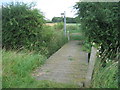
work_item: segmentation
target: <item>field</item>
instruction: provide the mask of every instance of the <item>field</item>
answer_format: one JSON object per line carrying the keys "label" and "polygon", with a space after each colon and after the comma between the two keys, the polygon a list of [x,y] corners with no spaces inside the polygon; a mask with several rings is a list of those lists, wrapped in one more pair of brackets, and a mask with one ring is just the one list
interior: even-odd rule
{"label": "field", "polygon": [[[58,23],[46,23],[46,25],[51,26],[53,26],[57,24]],[[79,25],[81,24],[71,23],[66,23],[66,25],[70,25],[68,26],[73,25]]]}
{"label": "field", "polygon": [[57,24],[58,23],[47,23],[44,25],[53,26]]}

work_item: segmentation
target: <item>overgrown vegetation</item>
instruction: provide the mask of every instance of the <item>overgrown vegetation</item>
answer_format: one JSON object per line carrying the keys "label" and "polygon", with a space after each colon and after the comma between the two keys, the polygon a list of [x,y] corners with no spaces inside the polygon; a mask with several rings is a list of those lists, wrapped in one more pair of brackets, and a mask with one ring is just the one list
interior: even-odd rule
{"label": "overgrown vegetation", "polygon": [[22,51],[18,53],[17,51],[7,51],[3,50],[3,56],[2,54],[3,58],[3,80],[2,82],[3,88],[70,88],[68,87],[74,88],[78,86],[74,85],[64,84],[48,81],[40,81],[34,80],[36,79],[32,77],[32,72],[36,67],[40,66],[45,63],[46,57],[41,55],[38,53],[34,53],[30,52]]}
{"label": "overgrown vegetation", "polygon": [[[119,14],[119,2],[114,3],[106,2],[86,3],[88,2],[78,2],[75,7],[78,11],[78,16],[80,19],[81,26],[81,30],[82,30],[85,37],[87,41],[91,44],[95,43],[96,44],[99,46],[100,46],[100,48],[99,50],[100,54],[104,53],[104,56],[110,59],[114,59],[114,58],[118,59],[119,54],[120,50],[120,43],[119,39],[120,33],[118,26],[119,26],[118,18]],[[108,54],[109,51],[109,56]],[[105,59],[104,60],[105,62]]]}
{"label": "overgrown vegetation", "polygon": [[[23,49],[27,49],[31,51],[33,51],[40,52],[41,54],[49,56],[58,49],[65,43],[65,39],[60,37],[62,37],[62,32],[56,33],[56,29],[62,29],[62,25],[60,24],[56,25],[55,28],[55,29],[48,26],[45,26],[44,24],[45,22],[44,17],[41,12],[36,9],[33,9],[33,4],[27,5],[29,4],[19,3],[15,3],[17,4],[10,3],[10,4],[2,6],[3,12],[2,10],[3,14],[2,13],[3,20],[2,24],[3,30],[2,34],[3,36],[3,48],[7,49],[14,49],[18,50],[18,49],[22,50]],[[51,49],[55,49],[53,50],[51,52]],[[54,45],[52,44],[54,41]],[[56,46],[58,47],[53,47]]]}
{"label": "overgrown vegetation", "polygon": [[92,83],[92,87],[95,88],[107,88],[105,87],[110,88],[118,88],[118,60],[117,62],[111,61],[107,63],[106,67],[102,67],[102,64],[99,59],[98,59],[95,65],[94,75],[93,76]]}
{"label": "overgrown vegetation", "polygon": [[48,57],[58,50],[59,48],[67,42],[67,39],[63,36],[63,32],[59,29],[63,29],[57,25],[53,27],[44,25],[46,24],[45,23],[44,17],[40,11],[34,8],[34,4],[28,4],[17,2],[17,3],[2,4],[2,19],[3,20],[2,24],[3,34],[2,32],[3,50],[3,56],[2,54],[3,60],[3,88],[38,88],[61,87],[70,87],[68,86],[74,87],[74,84],[73,86],[69,85],[66,85],[58,83],[47,81],[37,81],[32,77],[31,76],[32,71],[37,67],[42,65]]}
{"label": "overgrown vegetation", "polygon": [[56,30],[63,30],[64,25],[63,22],[61,22],[56,24],[55,23],[54,28]]}
{"label": "overgrown vegetation", "polygon": [[[118,27],[119,25],[119,21],[118,23],[120,13],[119,12],[119,8],[120,2],[83,2],[79,2],[74,6],[76,10],[77,9],[78,12],[77,13],[81,26],[82,34],[84,37],[86,43],[87,41],[87,46],[89,46],[89,51],[91,46],[95,46],[98,50],[98,57],[100,58],[99,61],[97,60],[99,62],[98,67],[96,65],[93,76],[93,80],[92,87],[96,88],[117,88],[118,86],[118,75],[117,77],[118,72],[117,70],[118,68],[117,63],[120,58],[120,42],[119,38],[120,34],[120,31]],[[106,79],[110,78],[109,79],[109,80]],[[86,44],[85,42],[84,45]]]}

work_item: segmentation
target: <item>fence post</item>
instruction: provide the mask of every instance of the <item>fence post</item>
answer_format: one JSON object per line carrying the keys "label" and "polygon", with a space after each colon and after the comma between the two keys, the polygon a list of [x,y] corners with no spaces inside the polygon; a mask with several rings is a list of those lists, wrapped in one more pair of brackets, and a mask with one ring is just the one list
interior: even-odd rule
{"label": "fence post", "polygon": [[68,41],[70,41],[70,34],[68,30],[67,33]]}
{"label": "fence post", "polygon": [[92,76],[94,68],[96,57],[97,49],[93,47],[92,48],[90,58],[90,59],[88,67],[87,75],[86,76],[85,87],[89,88],[91,84]]}

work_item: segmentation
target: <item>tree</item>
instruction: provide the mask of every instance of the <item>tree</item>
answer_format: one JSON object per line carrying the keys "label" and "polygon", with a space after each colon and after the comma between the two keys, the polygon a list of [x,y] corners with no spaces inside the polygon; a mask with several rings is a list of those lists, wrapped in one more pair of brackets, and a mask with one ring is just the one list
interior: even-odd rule
{"label": "tree", "polygon": [[[76,23],[77,22],[77,18],[67,17],[66,18],[66,23]],[[63,22],[64,18],[62,17],[53,17],[52,20],[54,22]]]}
{"label": "tree", "polygon": [[52,20],[52,22],[63,22],[63,18],[61,17],[53,17]]}

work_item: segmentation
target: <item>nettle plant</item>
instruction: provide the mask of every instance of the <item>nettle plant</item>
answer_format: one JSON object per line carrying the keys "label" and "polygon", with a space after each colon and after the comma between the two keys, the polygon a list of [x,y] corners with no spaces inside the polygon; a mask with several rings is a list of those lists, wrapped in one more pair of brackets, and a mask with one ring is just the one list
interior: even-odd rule
{"label": "nettle plant", "polygon": [[120,39],[120,30],[118,29],[119,23],[119,8],[120,2],[88,2],[90,3],[84,2],[78,2],[74,7],[76,8],[78,12],[77,13],[78,17],[80,20],[82,31],[87,41],[91,44],[95,43],[99,47],[99,54],[104,61],[108,58],[110,59],[108,60],[114,60],[112,59],[118,60],[119,57],[120,59]]}

